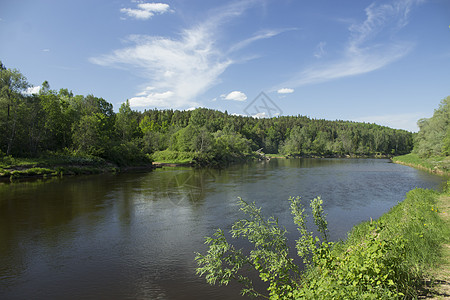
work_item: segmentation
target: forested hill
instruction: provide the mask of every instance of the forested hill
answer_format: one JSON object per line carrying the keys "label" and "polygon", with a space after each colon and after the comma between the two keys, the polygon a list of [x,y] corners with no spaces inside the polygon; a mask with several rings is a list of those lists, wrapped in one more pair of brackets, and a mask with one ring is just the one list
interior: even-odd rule
{"label": "forested hill", "polygon": [[[304,116],[283,116],[271,118],[259,118],[231,115],[227,113],[204,108],[200,108],[192,111],[162,110],[147,110],[141,114],[140,128],[144,134],[152,136],[148,141],[150,146],[154,146],[153,151],[168,149],[183,151],[202,151],[205,147],[205,143],[210,146],[212,139],[226,135],[231,135],[241,139],[245,139],[252,150],[261,149],[266,153],[279,153],[287,155],[356,155],[393,154],[410,152],[412,148],[412,133],[402,130],[397,130],[375,124],[371,124],[337,120],[331,121],[320,119],[314,119]],[[178,131],[182,127],[182,132]]]}
{"label": "forested hill", "polygon": [[48,82],[44,82],[39,93],[28,95],[24,93],[29,86],[23,75],[17,69],[8,69],[0,63],[0,156],[9,155],[22,157],[54,154],[89,155],[97,156],[117,163],[121,165],[138,164],[153,158],[190,153],[192,159],[202,164],[221,163],[239,160],[252,155],[255,151],[261,149],[265,153],[280,153],[286,155],[313,155],[326,156],[392,154],[396,155],[410,152],[413,145],[412,133],[372,124],[343,121],[332,121],[312,119],[304,116],[285,116],[273,118],[258,118],[230,115],[228,113],[204,108],[199,108],[191,111],[167,110],[148,110],[141,112],[132,110],[127,100],[121,106],[118,113],[114,113],[112,104],[103,99],[90,95],[86,96],[75,95],[67,89],[57,91],[51,90]]}

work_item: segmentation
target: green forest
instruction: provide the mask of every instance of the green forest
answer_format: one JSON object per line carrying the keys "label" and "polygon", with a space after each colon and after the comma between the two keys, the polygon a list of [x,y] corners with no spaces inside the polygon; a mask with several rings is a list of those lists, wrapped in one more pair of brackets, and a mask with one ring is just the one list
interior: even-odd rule
{"label": "green forest", "polygon": [[[337,120],[333,121],[312,118],[305,116],[283,116],[271,118],[257,118],[234,115],[206,108],[198,108],[194,110],[152,109],[141,111],[132,110],[128,101],[121,104],[118,112],[114,112],[113,105],[106,100],[92,95],[75,95],[68,89],[52,90],[48,82],[44,81],[38,93],[30,95],[25,92],[30,86],[26,78],[18,69],[6,68],[0,61],[0,127],[0,156],[6,157],[73,156],[87,156],[98,157],[121,166],[136,165],[153,161],[181,161],[192,162],[199,165],[218,165],[257,157],[256,151],[272,154],[280,154],[288,156],[355,156],[396,155],[409,153],[413,146],[413,134],[404,130],[398,130],[373,124]],[[423,121],[421,128],[425,126],[434,126]],[[418,151],[436,151],[434,149]]]}

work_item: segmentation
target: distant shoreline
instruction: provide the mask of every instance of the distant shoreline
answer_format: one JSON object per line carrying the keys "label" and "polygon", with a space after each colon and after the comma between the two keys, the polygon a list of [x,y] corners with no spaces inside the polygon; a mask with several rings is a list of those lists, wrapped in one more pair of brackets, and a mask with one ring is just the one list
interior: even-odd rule
{"label": "distant shoreline", "polygon": [[[53,164],[37,159],[38,162],[26,164],[17,159],[20,162],[16,165],[13,164],[7,167],[0,168],[0,182],[11,182],[22,179],[34,179],[82,175],[89,175],[113,173],[140,171],[151,171],[157,168],[168,167],[198,167],[192,162],[153,162],[150,164],[120,167],[110,162],[103,161],[77,164],[72,161],[73,157],[65,161],[63,160]],[[310,158],[316,159],[329,158],[375,158],[390,159],[393,157],[386,155],[313,155],[312,154],[299,156],[275,154],[266,154],[258,158],[261,161],[275,159]],[[432,170],[419,166],[416,167],[441,175],[450,175],[450,174]],[[394,162],[407,165],[409,164],[399,161]],[[412,163],[410,166],[415,167]]]}

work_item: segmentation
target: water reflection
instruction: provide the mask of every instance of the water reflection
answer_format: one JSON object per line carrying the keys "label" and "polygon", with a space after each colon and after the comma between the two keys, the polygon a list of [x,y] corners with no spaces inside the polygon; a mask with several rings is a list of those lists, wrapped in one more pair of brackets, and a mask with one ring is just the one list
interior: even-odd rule
{"label": "water reflection", "polygon": [[260,206],[266,215],[275,215],[288,230],[292,241],[296,238],[296,231],[289,210],[288,196],[301,195],[306,206],[311,198],[321,195],[324,201],[333,240],[343,238],[348,230],[356,223],[378,216],[403,199],[406,192],[417,186],[435,188],[442,182],[442,178],[399,165],[390,164],[387,160],[319,159],[274,159],[267,163],[253,163],[232,166],[223,170],[210,169],[166,168],[147,173],[89,176],[0,185],[0,298],[17,299],[79,298],[222,299],[239,298],[239,286],[228,288],[211,287],[195,275],[194,251],[205,251],[204,236],[211,235],[217,227],[227,229],[240,216],[235,199],[239,196]]}

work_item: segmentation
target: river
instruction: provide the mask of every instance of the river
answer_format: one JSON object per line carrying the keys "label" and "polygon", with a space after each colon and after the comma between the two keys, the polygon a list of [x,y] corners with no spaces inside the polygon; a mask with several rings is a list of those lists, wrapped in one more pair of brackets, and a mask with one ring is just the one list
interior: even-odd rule
{"label": "river", "polygon": [[316,196],[322,197],[332,240],[344,239],[353,225],[371,218],[376,219],[404,198],[406,192],[416,187],[439,189],[445,178],[380,159],[273,159],[268,162],[235,165],[222,170],[181,168],[163,168],[147,173],[131,173],[84,176],[28,181],[10,184],[0,182],[0,299],[239,299],[239,286],[217,287],[210,286],[195,274],[195,252],[205,252],[204,237],[212,235],[216,228],[229,229],[232,223],[241,217],[236,201],[237,197],[257,204],[267,216],[274,215],[287,230],[293,247],[296,231],[289,210],[289,196],[301,196],[306,206]]}

